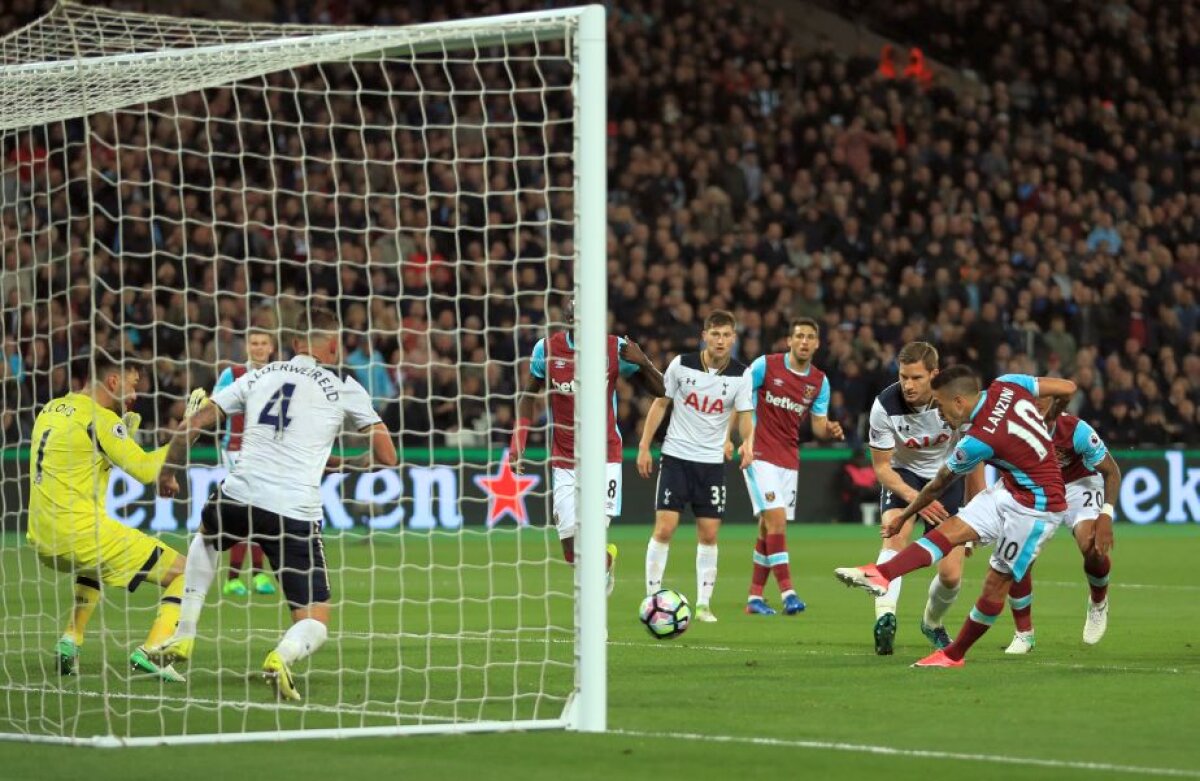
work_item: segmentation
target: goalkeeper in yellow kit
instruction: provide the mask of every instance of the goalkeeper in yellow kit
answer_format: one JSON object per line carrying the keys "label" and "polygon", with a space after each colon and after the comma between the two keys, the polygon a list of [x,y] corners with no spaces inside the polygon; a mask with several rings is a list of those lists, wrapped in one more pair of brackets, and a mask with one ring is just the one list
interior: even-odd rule
{"label": "goalkeeper in yellow kit", "polygon": [[[86,390],[50,400],[39,412],[32,435],[28,539],[44,565],[75,576],[74,605],[64,633],[56,648],[62,675],[76,675],[86,625],[99,602],[101,584],[134,592],[145,580],[163,587],[164,593],[146,643],[133,651],[130,660],[132,668],[170,682],[184,680],[171,666],[158,666],[145,653],[144,646],[158,645],[172,634],[179,617],[185,557],[155,538],[124,525],[107,515],[105,504],[110,473],[114,464],[142,483],[155,483],[167,454],[166,446],[147,453],[131,438],[141,421],[135,413],[121,413],[135,398],[141,371],[123,365],[97,350],[92,378]],[[189,400],[189,413],[204,402],[202,389]]]}

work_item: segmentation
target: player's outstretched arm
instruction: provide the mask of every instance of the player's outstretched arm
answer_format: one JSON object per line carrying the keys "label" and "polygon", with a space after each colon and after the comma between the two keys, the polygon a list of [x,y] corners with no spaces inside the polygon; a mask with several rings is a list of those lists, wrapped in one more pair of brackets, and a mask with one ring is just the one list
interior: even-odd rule
{"label": "player's outstretched arm", "polygon": [[831,388],[827,377],[822,380],[820,390],[810,409],[813,433],[816,438],[825,441],[844,441],[845,435],[842,426],[836,421],[830,421],[827,416],[831,395]]}
{"label": "player's outstretched arm", "polygon": [[327,470],[349,469],[360,470],[370,470],[376,467],[391,467],[397,465],[398,457],[392,435],[384,424],[380,422],[359,430],[359,434],[367,434],[370,438],[370,446],[365,454],[352,458],[344,458],[336,456],[330,456],[326,466]]}
{"label": "player's outstretched arm", "polygon": [[[872,464],[877,480],[884,489],[902,498],[907,502],[911,502],[917,495],[917,491],[905,483],[891,465],[891,457],[895,448],[883,449],[871,447]],[[936,499],[919,513],[924,518],[935,524],[946,520],[949,516],[943,505]]]}
{"label": "player's outstretched arm", "polygon": [[513,469],[519,473],[523,471],[523,466],[521,462],[534,412],[535,400],[544,390],[545,386],[544,381],[531,373],[517,401],[516,408],[516,418],[510,444],[509,459]]}
{"label": "player's outstretched arm", "polygon": [[994,456],[994,451],[989,445],[973,436],[967,435],[960,440],[948,460],[939,470],[933,479],[921,490],[900,515],[896,516],[892,524],[886,524],[882,532],[885,537],[894,535],[902,525],[937,498],[956,480],[981,466]]}
{"label": "player's outstretched arm", "polygon": [[734,433],[738,428],[739,415],[735,410],[735,413],[730,415],[729,422],[726,431],[726,437],[723,447],[724,460],[728,461],[731,460],[735,451],[733,442],[734,438]]}
{"label": "player's outstretched arm", "polygon": [[664,397],[658,397],[651,405],[645,420],[639,446],[637,460],[637,469],[642,478],[649,478],[653,472],[653,459],[650,452],[650,446],[671,404],[671,399]]}
{"label": "player's outstretched arm", "polygon": [[1071,380],[1051,377],[1037,377],[1038,398],[1054,397],[1062,403],[1064,407],[1077,392],[1077,384]]}
{"label": "player's outstretched arm", "polygon": [[884,529],[884,536],[891,536],[911,518],[915,516],[939,497],[952,484],[962,476],[946,466],[942,466],[935,477],[924,487],[895,520],[893,524]]}
{"label": "player's outstretched arm", "polygon": [[199,401],[200,406],[196,407],[197,394],[193,394],[192,398],[189,402],[189,414],[178,426],[166,448],[165,464],[158,476],[159,496],[170,497],[178,493],[178,484],[175,471],[185,466],[187,452],[191,444],[202,432],[213,428],[222,420],[224,413],[218,405],[207,401],[206,397]]}
{"label": "player's outstretched arm", "polygon": [[814,437],[824,441],[844,441],[845,435],[842,426],[836,421],[830,421],[827,416],[814,414],[811,419]]}
{"label": "player's outstretched arm", "polygon": [[986,489],[986,479],[985,468],[982,464],[977,466],[970,472],[966,476],[964,503],[969,502],[972,498]]}
{"label": "player's outstretched arm", "polygon": [[133,413],[128,413],[118,421],[115,416],[97,417],[94,428],[97,443],[108,460],[143,484],[152,482],[159,474],[166,456],[166,448],[159,448],[153,451],[147,452],[133,439],[132,435],[140,424],[140,417]]}
{"label": "player's outstretched arm", "polygon": [[749,468],[754,459],[753,451],[754,447],[755,420],[753,411],[740,411],[736,413],[739,435],[741,439],[740,453],[741,455],[740,468],[745,469]]}
{"label": "player's outstretched arm", "polygon": [[665,383],[663,375],[648,358],[637,343],[632,340],[629,336],[625,336],[619,348],[619,358],[638,367],[638,371],[632,375],[631,380],[638,383],[645,390],[654,396],[661,397],[665,395]]}
{"label": "player's outstretched arm", "polygon": [[1110,453],[1106,453],[1104,457],[1096,466],[1096,470],[1103,478],[1105,489],[1105,503],[1095,523],[1093,542],[1093,551],[1100,556],[1106,556],[1111,550],[1114,544],[1113,529],[1113,514],[1112,499],[1119,496],[1122,477],[1120,467]]}

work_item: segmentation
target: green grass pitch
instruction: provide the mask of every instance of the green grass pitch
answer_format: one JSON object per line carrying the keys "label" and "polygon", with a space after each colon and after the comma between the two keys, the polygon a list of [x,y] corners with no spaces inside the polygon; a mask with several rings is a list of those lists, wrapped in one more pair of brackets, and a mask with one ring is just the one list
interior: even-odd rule
{"label": "green grass pitch", "polygon": [[[779,772],[805,778],[1048,778],[1200,777],[1200,752],[1193,734],[1200,709],[1199,583],[1192,579],[1200,526],[1118,527],[1108,636],[1094,649],[1080,643],[1087,592],[1078,554],[1065,530],[1047,547],[1035,570],[1036,652],[1027,658],[1006,657],[1000,650],[1013,631],[1007,616],[974,648],[963,670],[913,670],[907,665],[929,651],[917,625],[931,571],[906,577],[895,657],[875,657],[870,640],[873,615],[870,596],[838,585],[831,569],[872,559],[879,545],[874,528],[798,525],[789,530],[793,575],[809,611],[798,617],[751,618],[740,611],[749,576],[751,526],[729,525],[723,530],[715,625],[697,624],[676,641],[655,642],[636,621],[647,526],[617,525],[610,534],[621,547],[617,590],[609,603],[609,735],[557,732],[252,743],[106,751],[0,742],[0,779],[270,778],[726,778]],[[8,732],[17,721],[36,732],[64,729],[71,734],[230,731],[382,724],[400,721],[557,716],[571,679],[569,571],[557,561],[557,542],[540,530],[459,535],[331,536],[328,541],[337,607],[333,637],[309,667],[299,669],[305,708],[274,705],[254,672],[286,619],[277,598],[210,601],[186,688],[128,679],[121,661],[149,624],[155,596],[151,587],[131,597],[109,593],[90,633],[80,679],[59,682],[51,652],[71,590],[66,579],[50,580],[14,535],[0,545],[5,583],[0,619],[0,722]],[[673,544],[667,584],[694,596],[694,538],[685,526]],[[978,593],[985,560],[977,554],[949,623],[952,635]]]}

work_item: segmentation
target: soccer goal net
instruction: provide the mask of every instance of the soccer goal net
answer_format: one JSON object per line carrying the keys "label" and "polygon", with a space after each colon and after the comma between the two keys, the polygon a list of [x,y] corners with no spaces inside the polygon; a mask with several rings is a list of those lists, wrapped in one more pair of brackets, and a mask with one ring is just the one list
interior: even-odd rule
{"label": "soccer goal net", "polygon": [[[2,536],[0,544],[0,737],[107,745],[469,730],[604,727],[603,468],[604,457],[605,193],[604,12],[599,6],[388,29],[228,23],[119,12],[62,2],[43,18],[0,39],[0,297],[3,350]],[[132,672],[129,654],[145,639],[163,592],[149,581],[134,590],[106,586],[81,642],[77,674],[64,676],[57,648],[73,610],[76,573],[46,567],[26,541],[26,514],[38,447],[29,434],[47,401],[84,389],[98,349],[141,368],[139,443],[155,448],[181,418],[190,387],[212,388],[224,369],[254,361],[254,333],[269,335],[276,360],[291,357],[288,326],[314,303],[339,312],[345,330],[341,371],[359,378],[401,447],[400,466],[368,473],[328,473],[320,485],[332,595],[329,642],[295,670],[304,701],[281,705],[260,679],[262,660],[292,620],[267,563],[258,574],[250,551],[236,580],[223,557],[182,683]],[[529,353],[576,297],[581,553],[577,570],[564,563],[554,531],[536,421],[523,475],[508,468],[506,450]],[[194,445],[180,495],[168,500],[115,469],[105,497],[108,516],[185,551],[207,495],[224,474],[224,435]],[[364,445],[348,433],[337,446],[350,454]]]}

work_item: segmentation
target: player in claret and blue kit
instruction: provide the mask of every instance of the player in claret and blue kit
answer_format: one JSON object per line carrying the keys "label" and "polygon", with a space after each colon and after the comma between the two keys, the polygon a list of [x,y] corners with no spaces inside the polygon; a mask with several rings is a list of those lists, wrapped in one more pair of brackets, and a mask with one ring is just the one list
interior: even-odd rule
{"label": "player in claret and blue kit", "polygon": [[742,442],[743,468],[753,509],[758,519],[759,532],[753,556],[754,565],[746,613],[772,616],[777,612],[766,603],[763,592],[768,576],[773,573],[779,585],[786,615],[796,615],[806,608],[793,589],[786,539],[786,523],[794,518],[797,495],[800,426],[811,414],[813,434],[821,440],[841,440],[845,437],[839,423],[827,419],[830,392],[829,383],[824,373],[812,364],[812,357],[819,347],[819,327],[815,320],[803,317],[792,322],[788,342],[789,351],[757,358],[746,371],[754,408],[754,423],[749,442]]}
{"label": "player in claret and blue kit", "polygon": [[[548,414],[550,427],[553,504],[554,521],[566,561],[574,565],[577,516],[575,501],[575,347],[571,334],[564,329],[538,341],[531,356],[528,380],[517,406],[517,418],[510,444],[510,461],[515,471],[523,471],[522,459],[533,412],[534,397],[548,389]],[[622,474],[622,438],[616,422],[616,386],[618,377],[627,377],[657,397],[664,394],[663,376],[634,341],[610,335],[607,339],[608,358],[607,369],[608,393],[613,402],[608,412],[608,439],[605,514],[609,520],[620,515]],[[617,548],[610,544],[607,548],[608,594],[614,588],[613,567]],[[569,300],[563,314],[568,323],[574,323],[574,300]]]}
{"label": "player in claret and blue kit", "polygon": [[[252,555],[252,580],[254,591],[262,595],[273,595],[276,590],[271,578],[264,570],[262,547],[256,543],[241,540],[230,549],[228,576],[222,588],[223,595],[241,597],[248,595],[248,590],[241,577],[241,571],[247,551]],[[226,367],[219,375],[213,390],[214,396],[250,371],[259,369],[269,364],[276,349],[274,334],[264,329],[255,327],[247,331],[246,346],[249,360],[244,364],[237,364]],[[233,471],[241,455],[241,443],[244,426],[244,415],[239,413],[227,417],[225,433],[220,442],[221,463],[229,473]]]}
{"label": "player in claret and blue kit", "polygon": [[892,579],[937,562],[959,545],[974,541],[995,545],[982,594],[954,642],[915,663],[921,667],[960,667],[969,648],[989,629],[1001,611],[1013,583],[1023,579],[1046,540],[1053,536],[1067,509],[1063,479],[1054,451],[1053,441],[1036,406],[1037,397],[1071,398],[1077,387],[1070,380],[1004,374],[982,391],[978,377],[968,367],[956,366],[941,372],[932,383],[937,406],[948,423],[963,434],[946,464],[895,519],[885,525],[884,534],[892,534],[944,492],[947,487],[985,462],[999,469],[1002,479],[971,499],[967,506],[888,562],[834,570],[839,580],[879,596],[885,594]]}
{"label": "player in claret and blue kit", "polygon": [[[1120,468],[1109,452],[1103,440],[1093,427],[1076,416],[1061,412],[1065,404],[1043,399],[1039,404],[1052,436],[1057,459],[1062,471],[1068,508],[1064,523],[1069,524],[1084,561],[1084,569],[1090,588],[1090,596],[1083,632],[1083,642],[1090,645],[1098,643],[1106,632],[1108,613],[1108,585],[1111,566],[1110,553],[1113,543],[1113,508],[1110,501],[1119,494],[1121,479]],[[1012,654],[1023,654],[1033,650],[1035,639],[1032,618],[1032,572],[1023,581],[1014,584],[1009,600],[1017,630],[1006,652]]]}

